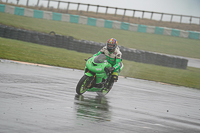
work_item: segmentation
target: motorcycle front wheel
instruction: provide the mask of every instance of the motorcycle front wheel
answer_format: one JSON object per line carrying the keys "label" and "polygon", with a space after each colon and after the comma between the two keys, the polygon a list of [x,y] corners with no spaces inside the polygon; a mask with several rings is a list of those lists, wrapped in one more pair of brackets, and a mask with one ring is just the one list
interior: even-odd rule
{"label": "motorcycle front wheel", "polygon": [[76,93],[80,95],[81,95],[86,92],[88,88],[87,87],[91,81],[89,76],[85,75],[79,80],[79,81],[76,87]]}

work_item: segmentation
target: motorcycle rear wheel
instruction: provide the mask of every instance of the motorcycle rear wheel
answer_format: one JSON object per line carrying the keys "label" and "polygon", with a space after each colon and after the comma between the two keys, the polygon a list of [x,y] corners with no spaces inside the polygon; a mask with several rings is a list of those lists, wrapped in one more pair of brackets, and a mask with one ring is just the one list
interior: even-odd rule
{"label": "motorcycle rear wheel", "polygon": [[100,96],[104,96],[111,90],[114,83],[115,82],[108,82],[107,85],[107,89],[106,87],[101,90],[103,91],[99,92],[95,92]]}
{"label": "motorcycle rear wheel", "polygon": [[80,95],[81,95],[86,92],[88,88],[87,87],[88,85],[91,81],[90,77],[86,75],[84,75],[79,81],[76,87],[76,93]]}

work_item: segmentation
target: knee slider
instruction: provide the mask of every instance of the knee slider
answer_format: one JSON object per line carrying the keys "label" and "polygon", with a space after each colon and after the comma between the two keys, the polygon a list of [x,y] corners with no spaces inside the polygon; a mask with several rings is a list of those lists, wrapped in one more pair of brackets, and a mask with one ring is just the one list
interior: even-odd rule
{"label": "knee slider", "polygon": [[118,76],[117,75],[113,75],[113,80],[118,80]]}

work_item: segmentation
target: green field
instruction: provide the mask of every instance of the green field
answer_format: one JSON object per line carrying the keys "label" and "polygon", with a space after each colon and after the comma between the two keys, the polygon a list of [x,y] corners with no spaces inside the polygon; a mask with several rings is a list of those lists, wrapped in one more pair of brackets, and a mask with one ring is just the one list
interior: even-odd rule
{"label": "green field", "polygon": [[[85,66],[85,62],[84,60],[93,55],[89,54],[81,53],[64,49],[40,45],[37,44],[20,41],[10,39],[0,38],[0,58],[5,59],[15,60],[35,63],[42,64],[44,64],[69,68],[81,69],[83,70]],[[138,63],[131,61],[123,60],[124,66],[124,68],[120,74],[122,76],[126,77],[130,77],[161,82],[177,85],[200,89],[200,69],[196,68],[188,67],[187,70],[179,69],[172,68],[159,66],[140,63]]]}
{"label": "green field", "polygon": [[0,13],[0,23],[5,25],[12,26],[19,28],[37,31],[41,32],[48,33],[51,31],[55,31],[58,34],[70,36],[72,36],[77,39],[81,39],[93,41],[98,42],[106,42],[106,40],[112,37],[116,38],[118,41],[119,45],[130,48],[155,52],[163,53],[173,55],[177,55],[186,57],[199,58],[200,60],[200,40],[191,39],[169,36],[152,34],[135,32],[130,31],[122,30],[111,29],[85,25],[66,22],[57,21],[40,19],[33,18],[14,15],[4,13]]}

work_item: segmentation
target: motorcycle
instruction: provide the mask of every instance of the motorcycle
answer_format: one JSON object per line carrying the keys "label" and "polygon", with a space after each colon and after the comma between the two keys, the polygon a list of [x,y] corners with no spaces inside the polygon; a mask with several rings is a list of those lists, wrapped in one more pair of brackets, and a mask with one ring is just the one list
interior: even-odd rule
{"label": "motorcycle", "polygon": [[[95,57],[92,57],[87,60],[84,72],[84,74],[80,80],[79,81],[76,87],[76,93],[80,95],[81,95],[87,91],[90,92],[96,92],[99,96],[103,96],[107,94],[111,89],[114,83],[114,82],[112,79],[112,73],[114,72],[109,69],[113,66],[107,61],[107,57],[103,54],[101,54]],[[121,63],[120,72],[123,68],[123,63]]]}

